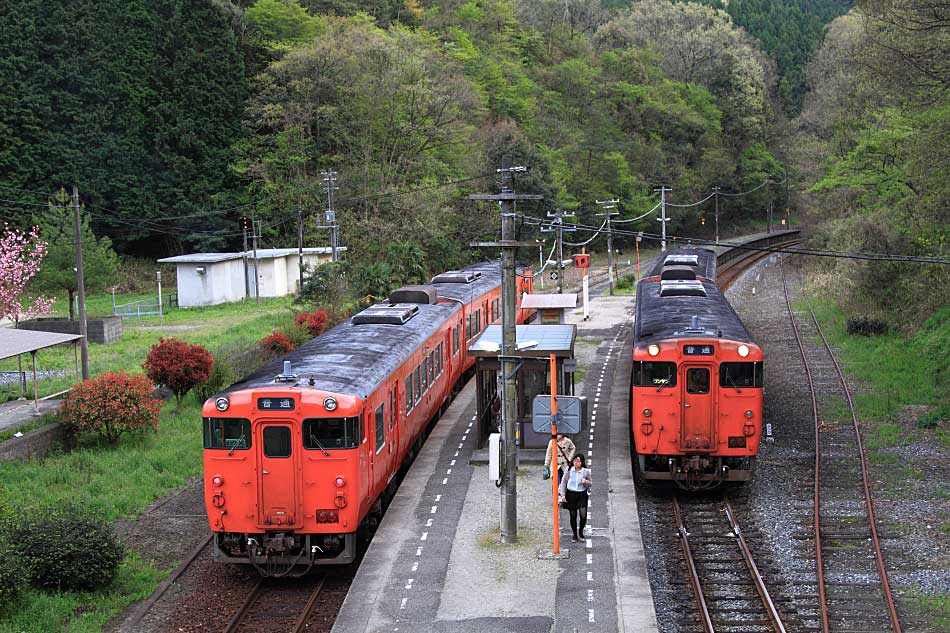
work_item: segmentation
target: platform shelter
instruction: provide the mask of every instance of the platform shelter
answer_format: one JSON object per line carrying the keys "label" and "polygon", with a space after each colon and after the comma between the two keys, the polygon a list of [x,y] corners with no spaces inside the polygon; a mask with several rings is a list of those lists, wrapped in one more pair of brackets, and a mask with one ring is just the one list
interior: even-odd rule
{"label": "platform shelter", "polygon": [[[535,395],[550,394],[550,355],[554,353],[556,360],[558,394],[574,395],[573,371],[576,366],[574,359],[575,325],[530,325],[516,325],[516,344],[518,361],[516,378],[518,419],[517,430],[520,448],[545,448],[550,436],[535,433],[532,428],[532,403]],[[487,441],[489,434],[498,431],[500,423],[501,403],[499,390],[500,352],[502,344],[502,326],[490,325],[473,343],[468,353],[476,359],[476,385],[477,445],[480,449]]]}
{"label": "platform shelter", "polygon": [[[31,357],[33,380],[33,406],[35,414],[40,412],[38,390],[37,351],[59,345],[72,344],[74,353],[75,370],[78,381],[79,371],[78,343],[83,337],[78,335],[14,329],[10,328],[0,328],[0,360],[20,356],[28,353]],[[20,386],[20,399],[25,399],[26,395],[24,374],[21,362],[18,382]]]}
{"label": "platform shelter", "polygon": [[566,311],[575,309],[577,305],[577,293],[564,293],[562,294],[525,294],[522,298],[522,309],[532,309],[537,311],[534,320],[534,324],[545,325],[562,325],[566,323]]}

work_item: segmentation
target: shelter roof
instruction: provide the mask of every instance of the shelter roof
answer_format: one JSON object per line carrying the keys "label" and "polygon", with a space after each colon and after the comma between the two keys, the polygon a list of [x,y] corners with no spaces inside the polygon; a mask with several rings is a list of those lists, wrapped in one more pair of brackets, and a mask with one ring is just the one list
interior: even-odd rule
{"label": "shelter roof", "polygon": [[525,294],[522,299],[521,307],[525,309],[571,309],[576,308],[577,302],[577,293],[572,293],[558,294]]}
{"label": "shelter roof", "polygon": [[[516,325],[516,338],[517,356],[528,357],[547,357],[553,353],[560,357],[573,357],[573,349],[576,332],[576,326],[572,324],[564,325],[531,325]],[[495,357],[499,355],[502,342],[502,325],[489,325],[470,347],[469,354],[476,357]]]}
{"label": "shelter roof", "polygon": [[7,358],[74,341],[83,338],[79,335],[14,329],[10,328],[0,328],[0,359]]}
{"label": "shelter roof", "polygon": [[[223,253],[195,253],[158,259],[158,263],[184,263],[209,264],[241,258],[245,256],[244,252],[225,252]],[[283,248],[281,249],[257,249],[257,259],[266,259],[284,257],[298,254],[298,248]],[[308,247],[303,249],[303,254],[332,254],[332,247]],[[247,251],[246,256],[250,258],[254,257],[254,251]],[[345,252],[347,247],[338,247],[338,251]]]}

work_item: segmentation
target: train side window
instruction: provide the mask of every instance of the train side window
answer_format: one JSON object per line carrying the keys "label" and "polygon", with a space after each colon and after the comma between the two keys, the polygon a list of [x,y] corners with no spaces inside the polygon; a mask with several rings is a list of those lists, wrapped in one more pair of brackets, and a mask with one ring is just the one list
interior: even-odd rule
{"label": "train side window", "polygon": [[456,325],[453,329],[452,340],[452,344],[453,354],[459,353],[460,349],[459,334],[460,326]]}
{"label": "train side window", "polygon": [[763,387],[763,362],[725,362],[720,364],[719,372],[720,386],[734,388],[759,388]]}
{"label": "train side window", "polygon": [[472,338],[471,330],[472,326],[472,314],[466,315],[465,335],[466,341]]}
{"label": "train side window", "polygon": [[363,421],[361,416],[342,418],[309,418],[304,420],[302,424],[303,445],[306,450],[324,450],[349,449],[357,447],[363,436]]}
{"label": "train side window", "polygon": [[231,418],[216,418],[204,417],[203,421],[204,433],[204,449],[247,450],[251,448],[251,425],[249,419]]}
{"label": "train side window", "polygon": [[428,357],[425,357],[422,362],[420,368],[422,379],[422,390],[424,394],[427,391],[429,386]]}
{"label": "train side window", "polygon": [[435,353],[434,351],[430,353],[429,358],[428,368],[429,372],[429,383],[430,385],[434,384],[437,373],[435,369]]}
{"label": "train side window", "polygon": [[420,366],[417,366],[414,371],[414,385],[415,389],[414,400],[417,405],[421,399],[422,393],[421,387]]}
{"label": "train side window", "polygon": [[473,335],[481,331],[481,310],[475,311],[474,318]]}
{"label": "train side window", "polygon": [[437,362],[437,375],[441,375],[443,370],[443,345],[441,342],[437,347],[437,352],[436,356]]}
{"label": "train side window", "polygon": [[414,401],[413,394],[413,377],[411,373],[405,380],[405,394],[406,412],[407,416],[412,410]]}
{"label": "train side window", "polygon": [[375,411],[375,431],[376,453],[378,454],[383,448],[385,444],[385,418],[384,405],[381,404]]}
{"label": "train side window", "polygon": [[265,457],[272,458],[285,458],[291,456],[291,432],[290,427],[284,426],[269,426],[264,428],[263,433],[263,451]]}
{"label": "train side window", "polygon": [[668,362],[640,361],[634,363],[634,386],[641,387],[655,387],[659,388],[672,387],[676,385],[676,363]]}
{"label": "train side window", "polygon": [[686,374],[686,385],[687,393],[694,394],[708,394],[710,390],[710,371],[706,368],[688,368]]}
{"label": "train side window", "polygon": [[395,426],[397,417],[397,413],[396,396],[397,386],[394,385],[390,390],[390,404],[389,402],[390,421],[389,425],[390,431]]}

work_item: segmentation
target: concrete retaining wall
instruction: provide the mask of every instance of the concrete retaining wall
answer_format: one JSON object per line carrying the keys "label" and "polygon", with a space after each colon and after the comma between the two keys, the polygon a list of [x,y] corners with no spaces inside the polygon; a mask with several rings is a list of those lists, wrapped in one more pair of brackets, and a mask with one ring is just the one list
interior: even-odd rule
{"label": "concrete retaining wall", "polygon": [[[121,340],[123,334],[123,330],[121,317],[108,317],[87,320],[87,337],[90,342],[103,344]],[[73,320],[53,318],[40,318],[32,320],[21,322],[18,327],[25,330],[53,332],[68,334],[79,334],[79,320]]]}
{"label": "concrete retaining wall", "polygon": [[52,423],[29,432],[18,438],[14,437],[0,443],[0,462],[25,461],[32,459],[43,459],[54,446],[61,444],[64,433],[62,425],[58,423]]}

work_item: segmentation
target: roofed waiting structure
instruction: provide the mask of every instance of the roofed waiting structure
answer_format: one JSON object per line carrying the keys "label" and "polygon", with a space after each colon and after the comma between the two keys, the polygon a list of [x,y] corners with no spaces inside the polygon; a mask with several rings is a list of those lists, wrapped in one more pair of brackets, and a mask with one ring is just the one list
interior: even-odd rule
{"label": "roofed waiting structure", "polygon": [[[0,360],[20,356],[27,353],[31,354],[34,391],[34,411],[39,412],[38,397],[36,356],[38,351],[59,345],[72,344],[74,348],[75,368],[78,381],[79,369],[78,350],[77,345],[82,336],[78,335],[49,332],[13,329],[9,328],[0,328]],[[21,398],[25,397],[23,382],[19,380]]]}

